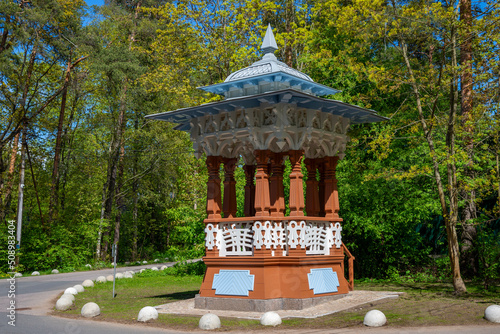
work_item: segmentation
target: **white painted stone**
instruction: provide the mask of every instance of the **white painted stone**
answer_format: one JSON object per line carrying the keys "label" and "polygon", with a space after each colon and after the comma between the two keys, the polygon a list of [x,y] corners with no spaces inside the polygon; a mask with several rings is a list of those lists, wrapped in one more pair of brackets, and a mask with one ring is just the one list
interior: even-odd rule
{"label": "white painted stone", "polygon": [[217,315],[210,313],[206,313],[208,314],[203,315],[200,320],[199,323],[199,328],[203,330],[209,330],[216,329],[221,327],[221,323],[219,318]]}
{"label": "white painted stone", "polygon": [[75,296],[72,294],[68,293],[64,293],[60,298],[67,298],[71,300],[73,303],[75,300]]}
{"label": "white painted stone", "polygon": [[368,312],[367,313],[364,318],[363,324],[370,327],[379,327],[385,325],[387,321],[385,316],[381,311],[377,310],[372,310]]}
{"label": "white painted stone", "polygon": [[155,264],[156,263],[159,262],[159,259],[154,259]]}
{"label": "white painted stone", "polygon": [[69,293],[73,295],[77,295],[78,293],[78,292],[74,287],[70,287],[68,288],[64,291],[65,295],[67,293]]}
{"label": "white painted stone", "polygon": [[59,271],[56,269],[54,269],[50,272],[53,274],[59,274]]}
{"label": "white painted stone", "polygon": [[114,276],[112,275],[108,275],[107,277],[106,275],[106,280],[110,282],[113,282],[114,278]]}
{"label": "white painted stone", "polygon": [[500,323],[500,305],[492,305],[488,307],[487,307],[485,311],[485,319],[491,322],[498,323]]}
{"label": "white painted stone", "polygon": [[122,279],[124,277],[123,273],[117,273],[116,275],[116,279]]}
{"label": "white painted stone", "polygon": [[146,261],[141,262],[144,264],[145,264],[149,263]]}
{"label": "white painted stone", "polygon": [[85,290],[83,286],[79,284],[76,285],[72,287],[76,289],[78,293],[84,292]]}
{"label": "white painted stone", "polygon": [[133,278],[133,276],[130,272],[126,272],[123,276],[123,278]]}
{"label": "white painted stone", "polygon": [[260,324],[266,326],[276,326],[281,324],[282,322],[281,317],[275,312],[267,312],[263,314],[260,319]]}
{"label": "white painted stone", "polygon": [[139,273],[141,273],[146,269],[140,269]]}
{"label": "white painted stone", "polygon": [[99,276],[98,278],[97,276],[96,282],[99,283],[106,283],[107,281],[105,276]]}
{"label": "white painted stone", "polygon": [[21,273],[17,273],[13,276],[17,277],[21,277],[24,275]]}
{"label": "white painted stone", "polygon": [[145,322],[149,320],[154,320],[158,319],[158,312],[155,308],[150,306],[147,306],[143,308],[139,312],[137,320],[143,322]]}
{"label": "white painted stone", "polygon": [[63,295],[63,297],[59,298],[56,303],[56,309],[60,311],[64,311],[68,309],[73,305],[73,301]]}
{"label": "white painted stone", "polygon": [[31,276],[32,275],[33,276],[37,276],[41,274],[37,271],[33,271],[35,272],[32,272]]}
{"label": "white painted stone", "polygon": [[82,286],[87,288],[90,287],[94,287],[94,282],[92,280],[86,279],[88,280],[84,280],[82,284]]}
{"label": "white painted stone", "polygon": [[81,310],[81,315],[87,318],[89,318],[97,316],[100,314],[100,310],[99,306],[95,303],[93,302],[89,302],[84,305]]}
{"label": "white painted stone", "polygon": [[154,271],[158,271],[159,270],[158,267],[152,267],[151,270]]}
{"label": "white painted stone", "polygon": [[162,271],[166,269],[167,268],[169,268],[165,265],[161,266],[160,270]]}
{"label": "white painted stone", "polygon": [[92,267],[90,264],[86,264],[85,267],[89,269],[93,268]]}

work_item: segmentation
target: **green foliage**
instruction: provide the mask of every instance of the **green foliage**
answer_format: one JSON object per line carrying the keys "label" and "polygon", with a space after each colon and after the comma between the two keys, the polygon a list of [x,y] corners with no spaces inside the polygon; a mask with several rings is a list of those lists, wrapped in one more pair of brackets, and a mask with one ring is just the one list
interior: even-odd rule
{"label": "green foliage", "polygon": [[480,265],[480,271],[479,275],[484,283],[485,288],[487,288],[495,282],[500,276],[500,219],[490,224],[493,226],[481,226],[478,232],[477,243],[478,253],[480,257],[479,261]]}
{"label": "green foliage", "polygon": [[[437,159],[439,173],[446,175],[448,165],[455,164],[458,190],[475,192],[478,215],[469,221],[479,228],[475,248],[479,260],[478,277],[489,286],[499,280],[499,137],[498,88],[490,83],[498,82],[499,6],[494,1],[480,17],[474,17],[471,35],[474,39],[474,112],[470,120],[457,115],[455,153],[449,154],[446,135],[451,79],[463,71],[464,64],[452,65],[451,28],[461,36],[464,29],[453,6],[439,1],[354,1],[327,0],[318,2],[235,0],[214,3],[209,1],[113,1],[97,9],[92,21],[82,25],[84,1],[30,1],[30,6],[20,7],[20,1],[5,1],[0,4],[0,21],[9,42],[0,46],[0,208],[5,219],[15,218],[20,159],[14,155],[14,174],[8,172],[15,134],[21,130],[21,118],[28,117],[28,140],[37,189],[27,168],[20,271],[85,269],[86,262],[97,268],[109,266],[111,243],[118,239],[118,261],[161,258],[180,261],[204,256],[204,227],[207,175],[204,158],[194,159],[189,134],[176,132],[171,124],[147,121],[143,116],[218,100],[195,88],[223,81],[228,74],[259,59],[261,37],[269,22],[273,26],[279,49],[277,57],[311,76],[317,82],[342,90],[332,98],[376,110],[391,120],[380,124],[352,125],[345,158],[339,164],[337,173],[344,242],[356,258],[355,277],[387,278],[399,282],[442,280],[450,274],[443,212],[437,195],[433,159]],[[54,217],[48,217],[56,137],[62,101],[60,91],[67,62],[78,57],[89,57],[72,70],[67,95],[56,206]],[[403,42],[407,44],[410,67],[420,90],[424,116],[434,130],[435,151],[431,151],[426,142],[402,49]],[[242,168],[236,168],[237,216],[243,216],[245,176]],[[168,270],[178,275],[203,272],[202,263],[180,265]],[[286,215],[289,211],[288,199],[290,163],[285,160],[284,179]],[[116,185],[107,215],[101,215],[112,177]],[[473,163],[470,167],[466,149],[472,127]],[[99,241],[108,250],[101,259],[95,259]],[[0,224],[0,243],[6,244],[7,230]],[[457,202],[460,211],[468,204],[463,197]],[[6,258],[6,247],[0,247],[0,258]],[[445,189],[451,185],[446,177],[442,179]],[[41,203],[42,218],[38,211],[37,196]],[[7,271],[6,263],[0,263],[0,271]]]}
{"label": "green foliage", "polygon": [[168,267],[165,271],[167,275],[181,276],[192,275],[204,275],[206,269],[206,265],[202,261],[190,262],[186,262],[184,261],[176,263],[173,267]]}

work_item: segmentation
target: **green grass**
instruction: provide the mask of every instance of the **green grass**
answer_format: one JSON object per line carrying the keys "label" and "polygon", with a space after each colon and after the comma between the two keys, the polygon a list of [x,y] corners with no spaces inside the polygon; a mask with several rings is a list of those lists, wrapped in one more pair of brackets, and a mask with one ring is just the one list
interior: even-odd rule
{"label": "green grass", "polygon": [[[483,319],[484,311],[487,306],[500,303],[500,286],[494,286],[487,291],[483,290],[479,284],[468,283],[469,294],[454,296],[451,284],[445,283],[413,283],[361,282],[354,287],[359,290],[397,291],[406,292],[400,298],[376,305],[365,305],[358,308],[314,319],[303,319],[299,318],[285,319],[279,328],[286,329],[310,328],[314,329],[351,328],[362,327],[364,315],[371,309],[377,309],[385,313],[390,327],[453,325],[486,325],[490,323]],[[96,284],[94,288],[89,288],[83,293],[77,295],[75,304],[70,310],[63,312],[56,311],[56,314],[69,317],[79,317],[82,306],[89,301],[95,302],[101,307],[101,315],[95,319],[125,323],[135,323],[140,309],[145,306],[154,306],[195,297],[202,282],[202,276],[187,275],[183,276],[167,275],[167,272],[147,270],[131,279],[122,279],[116,281],[116,297],[112,299],[112,282]],[[145,324],[151,326],[183,330],[197,330],[199,316],[187,316],[160,314],[158,320]],[[258,320],[247,320],[232,318],[221,318],[223,330],[262,330]]]}

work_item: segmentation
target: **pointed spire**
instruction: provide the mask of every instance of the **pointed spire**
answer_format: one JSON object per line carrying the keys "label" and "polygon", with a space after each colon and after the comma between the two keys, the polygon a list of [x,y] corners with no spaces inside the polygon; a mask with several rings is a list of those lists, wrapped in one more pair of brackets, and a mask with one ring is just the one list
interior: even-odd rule
{"label": "pointed spire", "polygon": [[265,36],[262,43],[261,50],[263,50],[265,54],[272,53],[276,50],[278,50],[277,44],[275,40],[270,23],[268,25]]}

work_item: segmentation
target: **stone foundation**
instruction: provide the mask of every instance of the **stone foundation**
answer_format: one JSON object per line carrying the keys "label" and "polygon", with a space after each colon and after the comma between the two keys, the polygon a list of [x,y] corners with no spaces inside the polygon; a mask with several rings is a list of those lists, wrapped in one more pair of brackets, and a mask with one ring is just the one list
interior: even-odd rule
{"label": "stone foundation", "polygon": [[222,310],[240,311],[249,312],[263,312],[283,310],[300,310],[312,307],[347,296],[347,294],[341,294],[319,297],[299,299],[287,298],[265,299],[230,298],[210,297],[202,297],[198,294],[195,298],[195,309]]}

